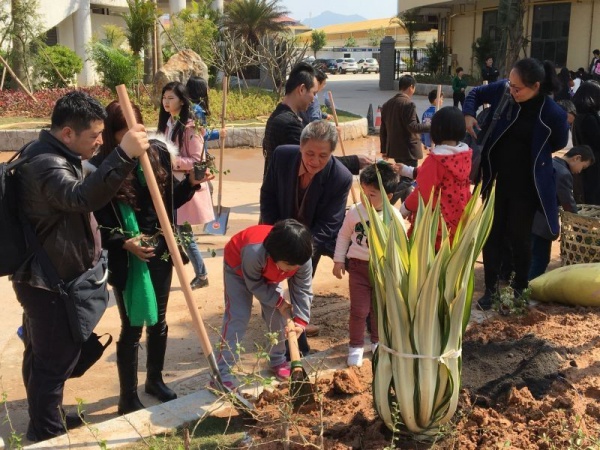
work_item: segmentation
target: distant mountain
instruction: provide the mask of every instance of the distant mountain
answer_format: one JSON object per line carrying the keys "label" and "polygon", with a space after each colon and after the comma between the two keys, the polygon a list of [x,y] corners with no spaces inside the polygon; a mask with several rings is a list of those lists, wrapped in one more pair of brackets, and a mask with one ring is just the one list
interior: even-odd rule
{"label": "distant mountain", "polygon": [[329,25],[333,25],[343,23],[363,21],[367,19],[359,15],[348,15],[340,14],[329,11],[324,11],[324,12],[314,17],[300,21],[305,25],[314,29]]}

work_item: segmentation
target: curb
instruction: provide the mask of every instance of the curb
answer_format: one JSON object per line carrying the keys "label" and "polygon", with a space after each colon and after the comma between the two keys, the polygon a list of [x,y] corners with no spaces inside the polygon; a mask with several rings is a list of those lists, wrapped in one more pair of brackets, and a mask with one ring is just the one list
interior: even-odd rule
{"label": "curb", "polygon": [[[225,141],[225,148],[254,147],[262,147],[262,143],[264,136],[264,126],[262,127],[249,127],[231,128],[227,130],[227,135]],[[29,142],[37,138],[41,129],[23,129],[19,130],[0,130],[0,141],[1,151],[16,151]],[[368,127],[366,117],[342,123],[340,123],[342,141],[357,139],[368,135]],[[219,141],[209,141],[208,148],[213,149],[219,148]]]}
{"label": "curb", "polygon": [[[103,444],[110,449],[131,445],[142,440],[160,434],[168,433],[187,423],[199,420],[201,417],[214,414],[219,411],[225,411],[231,409],[231,404],[222,397],[218,397],[212,392],[207,389],[199,389],[198,391],[181,397],[177,399],[99,423],[91,424],[70,431],[66,434],[55,438],[23,447],[24,450],[52,449],[97,449]],[[345,344],[303,358],[304,367],[313,381],[315,373],[319,377],[330,374],[338,370],[347,368],[346,361]],[[251,386],[241,390],[241,394],[249,394],[257,398],[262,390],[262,386]],[[365,344],[365,360],[371,352],[370,344]],[[197,375],[202,376],[208,374],[208,370],[203,370]],[[266,370],[260,375],[269,376],[270,372]]]}

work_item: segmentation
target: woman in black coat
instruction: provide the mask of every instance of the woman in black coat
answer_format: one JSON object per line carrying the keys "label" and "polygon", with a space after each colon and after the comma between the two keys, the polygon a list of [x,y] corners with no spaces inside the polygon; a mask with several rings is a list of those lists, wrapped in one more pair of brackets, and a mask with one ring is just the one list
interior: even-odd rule
{"label": "woman in black coat", "polygon": [[[166,312],[172,277],[172,263],[145,178],[139,162],[138,167],[132,171],[110,203],[94,213],[100,228],[103,247],[108,250],[109,283],[113,288],[121,319],[121,330],[117,347],[117,360],[120,388],[118,407],[119,414],[125,414],[144,408],[137,396],[138,350],[144,324],[147,332],[147,375],[144,390],[164,402],[174,399],[178,396],[164,384],[162,377],[168,331]],[[151,139],[148,154],[167,211],[173,220],[174,210],[190,200],[201,182],[187,177],[179,183],[172,175],[170,154],[165,143]],[[108,105],[102,144],[99,154],[90,160],[92,170],[117,146],[127,127],[120,104],[115,101]],[[138,122],[143,123],[138,108],[134,107]]]}

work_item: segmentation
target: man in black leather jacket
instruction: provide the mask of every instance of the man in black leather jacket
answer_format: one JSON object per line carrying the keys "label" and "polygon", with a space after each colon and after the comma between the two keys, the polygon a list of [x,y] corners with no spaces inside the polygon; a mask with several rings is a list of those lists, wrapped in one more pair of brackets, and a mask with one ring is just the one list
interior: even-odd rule
{"label": "man in black leather jacket", "polygon": [[[18,200],[24,215],[62,280],[68,282],[92,267],[98,260],[101,250],[99,234],[92,212],[110,201],[125,178],[135,165],[133,158],[140,156],[149,146],[143,125],[137,125],[125,135],[119,148],[108,157],[98,170],[83,180],[81,162],[91,157],[102,142],[105,113],[104,109],[95,99],[80,91],[73,91],[58,100],[52,114],[50,131],[41,131],[38,139],[23,152],[30,159],[18,169]],[[24,310],[23,321],[25,347],[22,372],[28,400],[30,421],[26,437],[33,441],[49,439],[65,432],[61,410],[64,386],[80,355],[81,345],[73,341],[64,304],[58,292],[54,291],[35,254],[17,270],[12,279],[14,290]]]}

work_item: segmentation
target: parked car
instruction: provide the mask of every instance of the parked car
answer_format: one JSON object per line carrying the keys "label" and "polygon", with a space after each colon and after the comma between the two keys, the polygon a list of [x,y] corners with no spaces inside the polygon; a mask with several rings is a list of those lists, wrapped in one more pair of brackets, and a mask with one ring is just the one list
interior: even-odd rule
{"label": "parked car", "polygon": [[317,59],[313,62],[313,66],[324,72],[333,74],[338,72],[337,71],[337,64],[336,59]]}
{"label": "parked car", "polygon": [[427,56],[423,56],[423,57],[415,62],[414,66],[414,70],[420,72],[429,71],[429,59]]}
{"label": "parked car", "polygon": [[402,60],[400,60],[398,64],[399,68],[398,66],[400,72],[404,72],[408,71],[408,67],[406,62]]}
{"label": "parked car", "polygon": [[364,59],[360,59],[357,63],[358,68],[362,73],[371,72],[379,73],[379,65],[378,61],[374,58],[368,58]]}
{"label": "parked car", "polygon": [[358,66],[354,58],[340,58],[336,60],[338,73],[344,74],[348,72],[354,73],[358,73]]}

